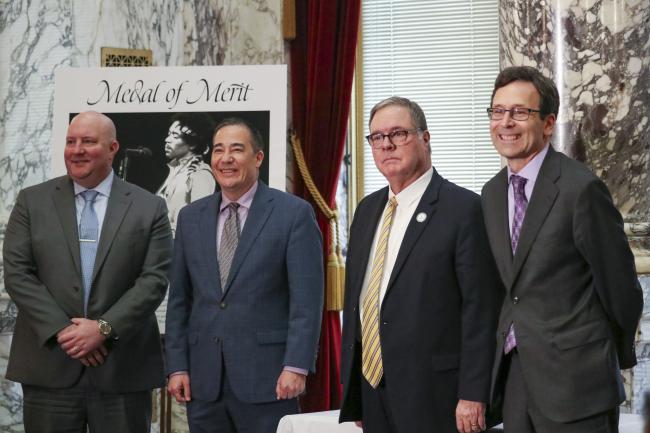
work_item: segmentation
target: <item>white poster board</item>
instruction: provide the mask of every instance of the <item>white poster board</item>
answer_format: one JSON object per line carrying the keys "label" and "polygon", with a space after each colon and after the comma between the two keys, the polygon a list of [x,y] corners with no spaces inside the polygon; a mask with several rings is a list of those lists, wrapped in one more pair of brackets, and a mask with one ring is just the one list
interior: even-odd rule
{"label": "white poster board", "polygon": [[[287,102],[287,65],[250,65],[246,66],[220,66],[109,68],[60,68],[55,73],[55,94],[51,154],[52,178],[66,173],[63,155],[67,128],[71,118],[79,112],[90,110],[104,113],[115,122],[120,150],[116,156],[113,166],[117,175],[154,193],[158,192],[170,172],[165,148],[175,117],[184,112],[207,118],[211,128],[222,120],[232,117],[242,118],[258,130],[262,138],[265,157],[260,172],[260,178],[270,186],[282,190],[286,190],[286,124]],[[161,329],[164,333],[165,301],[157,313]],[[209,164],[209,147],[203,155],[204,163]],[[208,138],[211,145],[211,133]]]}
{"label": "white poster board", "polygon": [[[230,113],[268,113],[268,131],[259,128],[263,136],[268,136],[266,159],[268,163],[268,185],[285,191],[286,179],[286,124],[287,102],[287,65],[251,65],[245,66],[144,67],[132,68],[59,68],[55,77],[55,98],[52,140],[52,177],[65,174],[63,151],[67,127],[71,114],[89,110],[98,111],[108,115],[133,113],[133,119],[138,119],[138,113],[172,114],[176,112],[193,112],[222,113],[222,117],[228,117]],[[125,143],[119,139],[126,132],[116,123],[118,138],[122,147],[130,147],[130,143]]]}

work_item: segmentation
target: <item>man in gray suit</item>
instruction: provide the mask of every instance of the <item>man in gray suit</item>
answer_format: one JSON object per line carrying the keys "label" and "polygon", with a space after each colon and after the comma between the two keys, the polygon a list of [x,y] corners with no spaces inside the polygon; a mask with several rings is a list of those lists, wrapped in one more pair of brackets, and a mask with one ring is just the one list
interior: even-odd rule
{"label": "man in gray suit", "polygon": [[171,232],[164,200],[113,176],[112,161],[119,147],[113,123],[108,117],[96,112],[85,112],[75,116],[68,127],[64,157],[68,174],[20,191],[7,226],[3,251],[6,290],[19,308],[6,377],[22,384],[24,396],[24,423],[26,432],[86,432],[87,425],[92,433],[143,433],[149,431],[151,414],[151,390],[164,384],[160,337],[154,313],[164,296],[168,282],[167,273],[171,258]]}
{"label": "man in gray suit", "polygon": [[506,292],[498,326],[496,359],[493,374],[493,402],[497,406],[502,403],[505,432],[569,433],[618,432],[618,405],[625,399],[620,371],[636,364],[634,344],[635,333],[642,309],[642,295],[636,275],[633,257],[623,230],[623,222],[604,183],[582,164],[554,150],[550,143],[558,112],[559,96],[554,83],[529,66],[504,69],[497,77],[489,110],[491,138],[495,147],[509,164],[483,187],[482,201],[489,240]]}
{"label": "man in gray suit", "polygon": [[275,433],[280,417],[299,411],[296,397],[304,391],[307,372],[315,369],[323,299],[323,264],[320,233],[311,206],[299,198],[270,188],[257,179],[263,158],[262,138],[255,128],[241,119],[231,118],[223,121],[215,128],[211,168],[222,191],[192,203],[182,209],[178,220],[166,323],[166,355],[169,378],[168,391],[180,402],[186,402],[191,433]]}

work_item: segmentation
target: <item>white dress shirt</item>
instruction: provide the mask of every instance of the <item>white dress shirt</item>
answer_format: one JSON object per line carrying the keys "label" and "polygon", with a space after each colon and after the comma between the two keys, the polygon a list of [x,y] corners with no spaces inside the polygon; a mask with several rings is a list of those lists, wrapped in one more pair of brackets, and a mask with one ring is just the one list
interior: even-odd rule
{"label": "white dress shirt", "polygon": [[[389,191],[388,198],[395,197],[397,201],[397,206],[394,214],[388,241],[386,256],[386,260],[384,264],[379,297],[380,307],[386,292],[389,280],[402,242],[407,228],[424,193],[432,178],[433,172],[432,167],[413,183],[396,195],[389,187]],[[372,269],[373,260],[383,219],[383,212],[382,216],[379,220],[371,248],[365,275],[359,299],[360,311],[361,318],[363,318],[363,301],[367,292],[369,279]],[[388,199],[384,211],[388,204]]]}

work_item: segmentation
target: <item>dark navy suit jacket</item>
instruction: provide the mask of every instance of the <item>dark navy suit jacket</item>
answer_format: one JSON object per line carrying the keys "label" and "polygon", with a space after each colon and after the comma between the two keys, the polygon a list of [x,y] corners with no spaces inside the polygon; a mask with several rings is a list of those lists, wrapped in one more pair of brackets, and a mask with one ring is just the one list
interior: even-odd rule
{"label": "dark navy suit jacket", "polygon": [[276,383],[284,365],[314,371],[322,312],[323,296],[323,265],[321,235],[315,220],[313,209],[307,202],[292,195],[272,189],[260,182],[241,234],[226,286],[221,288],[216,245],[218,211],[221,200],[220,192],[192,203],[182,209],[178,221],[166,322],[166,356],[168,373],[185,370],[189,372],[193,399],[212,401],[218,398],[224,370],[234,394],[242,401],[253,403],[276,401]]}
{"label": "dark navy suit jacket", "polygon": [[[380,316],[380,334],[385,383],[385,394],[395,422],[403,432],[456,433],[455,409],[459,399],[488,402],[490,378],[495,342],[494,333],[499,306],[503,295],[484,229],[479,196],[444,179],[435,171],[405,232],[381,307]],[[375,232],[388,198],[388,186],[366,197],[359,203],[350,231],[346,270],[346,292],[343,321],[341,376],[344,389],[340,421],[360,420],[364,414],[361,399],[361,346],[360,338],[359,299]]]}

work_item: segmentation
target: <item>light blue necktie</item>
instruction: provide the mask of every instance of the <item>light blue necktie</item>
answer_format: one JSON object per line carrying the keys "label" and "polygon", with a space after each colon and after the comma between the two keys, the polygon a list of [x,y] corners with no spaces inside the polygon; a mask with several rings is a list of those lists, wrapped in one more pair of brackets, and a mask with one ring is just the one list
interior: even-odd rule
{"label": "light blue necktie", "polygon": [[87,313],[87,307],[91,288],[92,278],[99,237],[98,228],[98,219],[93,206],[95,200],[99,192],[92,190],[86,190],[80,194],[85,201],[79,225],[79,237],[80,253],[83,283],[84,287],[84,317]]}

